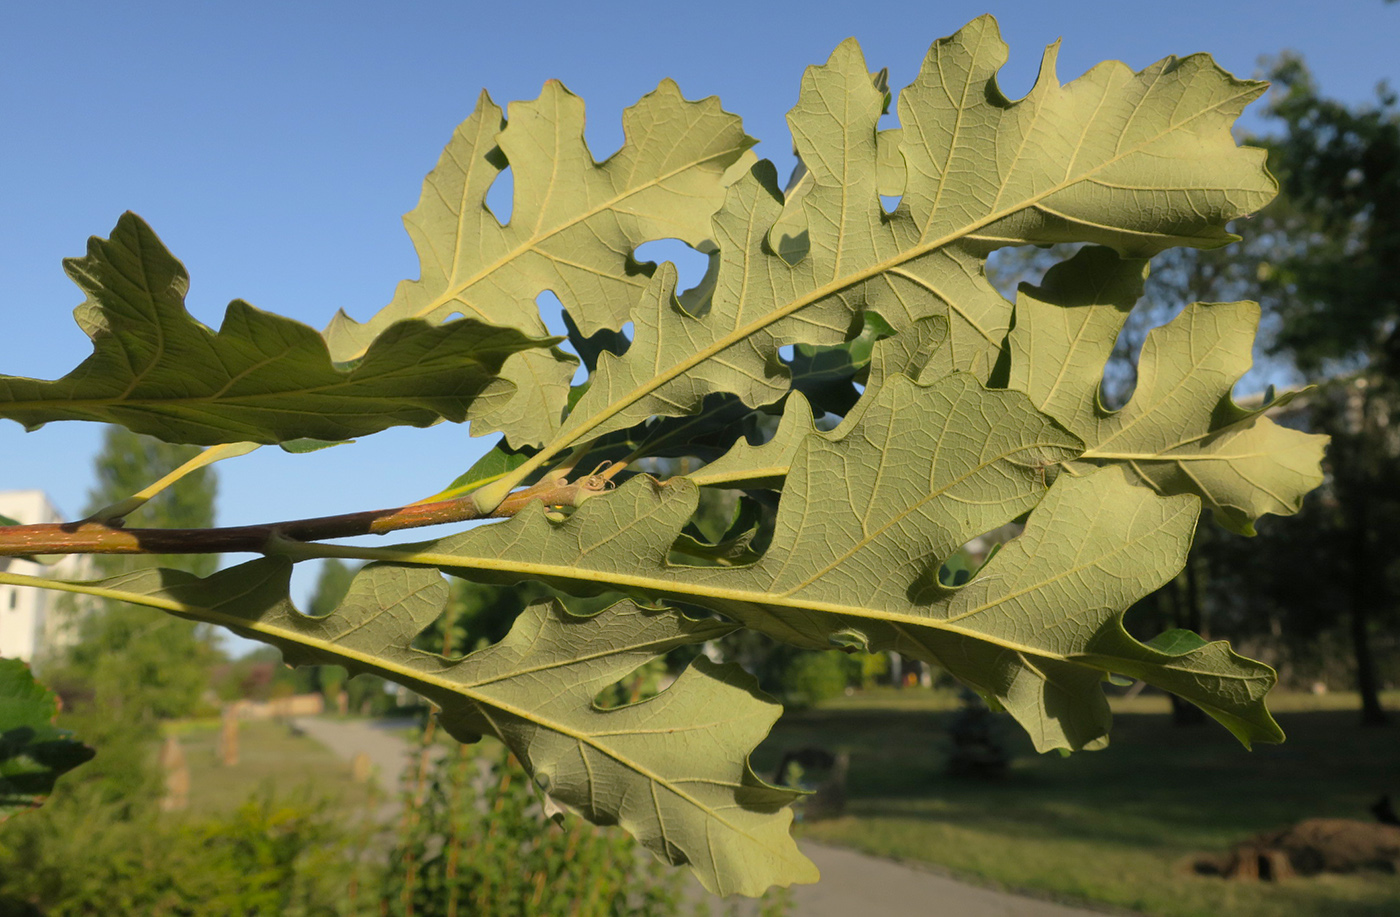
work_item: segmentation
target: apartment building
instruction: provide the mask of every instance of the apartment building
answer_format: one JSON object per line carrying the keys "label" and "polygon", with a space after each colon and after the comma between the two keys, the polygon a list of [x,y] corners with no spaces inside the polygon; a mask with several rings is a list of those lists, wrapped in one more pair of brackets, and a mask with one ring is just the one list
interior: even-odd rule
{"label": "apartment building", "polygon": [[[75,638],[75,622],[85,604],[55,591],[0,584],[0,658],[16,658],[33,663],[42,663],[45,655],[62,648]],[[0,514],[24,524],[61,522],[63,518],[43,491],[35,490],[0,491]],[[90,575],[87,559],[81,556],[67,556],[48,566],[14,558],[0,557],[0,571],[62,579],[82,579]]]}

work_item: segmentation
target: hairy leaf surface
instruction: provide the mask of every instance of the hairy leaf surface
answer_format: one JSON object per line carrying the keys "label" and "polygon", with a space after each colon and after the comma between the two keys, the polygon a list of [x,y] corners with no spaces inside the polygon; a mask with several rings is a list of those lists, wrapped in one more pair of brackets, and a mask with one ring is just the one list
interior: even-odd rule
{"label": "hairy leaf surface", "polygon": [[663,861],[690,865],[705,887],[718,894],[759,894],[770,885],[817,881],[816,869],[798,850],[789,833],[792,814],[785,806],[800,794],[764,784],[747,764],[747,753],[766,736],[780,709],[741,668],[697,659],[673,685],[654,698],[619,708],[600,710],[593,701],[600,691],[671,649],[723,636],[735,627],[717,619],[693,620],[672,611],[622,603],[590,617],[575,616],[556,603],[530,605],[501,642],[456,660],[412,648],[412,641],[442,613],[449,589],[436,569],[374,563],[358,573],[340,607],[322,619],[299,613],[288,598],[290,563],[264,558],[200,579],[179,571],[147,570],[92,584],[111,597],[132,600],[220,624],[280,647],[289,663],[300,665],[336,664],[389,676],[440,705],[442,724],[461,741],[495,734],[513,750],[549,797],[600,824],[620,824]]}
{"label": "hairy leaf surface", "polygon": [[1049,271],[1041,287],[1022,287],[1016,310],[1016,325],[1008,337],[1011,387],[1027,392],[1037,406],[1086,441],[1085,461],[1123,464],[1142,482],[1164,494],[1192,493],[1201,497],[1221,524],[1240,533],[1253,534],[1255,520],[1264,513],[1291,514],[1299,509],[1303,496],[1322,482],[1320,463],[1326,438],[1281,427],[1264,414],[1292,399],[1291,393],[1253,409],[1240,408],[1231,398],[1231,388],[1248,369],[1260,310],[1255,303],[1191,304],[1171,323],[1150,333],[1142,346],[1136,387],[1129,403],[1117,413],[1105,410],[1097,399],[1104,366],[1131,308],[1141,294],[1144,265],[1139,261],[1123,261],[1104,248],[1087,248]]}
{"label": "hairy leaf surface", "polygon": [[125,214],[108,240],[91,239],[87,256],[66,261],[67,273],[88,296],[75,317],[93,341],[94,353],[69,374],[53,382],[0,375],[0,417],[16,420],[31,429],[54,420],[83,420],[113,423],[169,441],[209,445],[230,442],[275,443],[305,438],[332,442],[370,434],[394,425],[428,426],[444,418],[462,422],[473,402],[512,354],[552,342],[468,319],[438,328],[416,320],[391,325],[352,367],[334,365],[320,335],[308,326],[236,301],[229,306],[221,329],[215,333],[196,321],[184,307],[189,275],[138,216]]}

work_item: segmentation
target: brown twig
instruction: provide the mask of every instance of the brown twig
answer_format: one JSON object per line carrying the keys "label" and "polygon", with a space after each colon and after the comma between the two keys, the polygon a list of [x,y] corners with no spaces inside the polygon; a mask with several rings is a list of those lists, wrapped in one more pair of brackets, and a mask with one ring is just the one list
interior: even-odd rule
{"label": "brown twig", "polygon": [[548,505],[576,505],[595,491],[605,489],[588,481],[573,484],[552,480],[513,493],[490,513],[479,514],[470,496],[433,503],[255,525],[200,529],[129,529],[93,521],[67,523],[0,526],[0,557],[51,554],[208,554],[232,552],[265,553],[274,539],[290,539],[305,542],[391,532],[430,525],[513,515],[531,503],[542,502]]}

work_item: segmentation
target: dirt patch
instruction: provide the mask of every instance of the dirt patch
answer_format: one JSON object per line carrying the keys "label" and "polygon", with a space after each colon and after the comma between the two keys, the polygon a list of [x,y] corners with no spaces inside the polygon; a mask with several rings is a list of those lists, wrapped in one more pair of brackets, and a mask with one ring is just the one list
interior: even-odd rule
{"label": "dirt patch", "polygon": [[1400,827],[1346,819],[1307,819],[1282,830],[1261,834],[1237,846],[1223,857],[1204,858],[1195,862],[1195,872],[1206,875],[1220,875],[1230,879],[1275,881],[1295,875],[1308,876],[1324,873],[1348,873],[1368,869],[1400,874]]}

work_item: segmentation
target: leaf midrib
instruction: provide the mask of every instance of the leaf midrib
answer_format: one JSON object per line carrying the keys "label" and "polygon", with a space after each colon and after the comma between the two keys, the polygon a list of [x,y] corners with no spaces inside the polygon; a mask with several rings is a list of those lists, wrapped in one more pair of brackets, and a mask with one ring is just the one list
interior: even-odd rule
{"label": "leaf midrib", "polygon": [[725,350],[799,310],[955,242],[1020,211],[1030,208],[1153,144],[1181,127],[1237,101],[1254,91],[1250,90],[1227,97],[1179,122],[1174,122],[1157,134],[1072,178],[1068,178],[1045,190],[930,241],[922,243],[851,274],[834,279],[785,305],[720,338],[714,343],[645,382],[545,447],[526,466],[526,475],[563,450],[585,438],[592,431],[649,394]]}
{"label": "leaf midrib", "polygon": [[[220,611],[215,607],[190,604],[171,599],[123,590],[0,572],[0,583],[49,589],[118,600],[197,618],[208,623],[261,633],[270,638],[318,650],[406,680],[429,684],[456,694],[473,703],[490,707],[585,745],[650,781],[654,787],[659,784],[715,821],[760,847],[764,846],[763,840],[684,790],[674,782],[641,763],[594,740],[593,736],[541,715],[537,710],[520,708],[485,693],[473,692],[473,687],[385,660],[377,656],[341,647],[327,640],[310,637],[292,628],[275,626]],[[662,820],[657,803],[658,824]]]}
{"label": "leaf midrib", "polygon": [[[525,578],[594,583],[603,581],[623,589],[643,590],[653,595],[732,604],[765,606],[853,617],[891,624],[904,624],[946,631],[1010,650],[1068,662],[1077,662],[1077,656],[1058,653],[926,616],[795,597],[756,590],[719,587],[686,581],[676,577],[630,574],[581,568],[577,566],[458,555],[434,552],[334,546],[335,557],[436,567],[440,569],[463,568],[517,574]],[[315,545],[297,546],[307,557],[320,556]],[[1094,565],[1085,564],[1075,568],[1074,573]]]}

